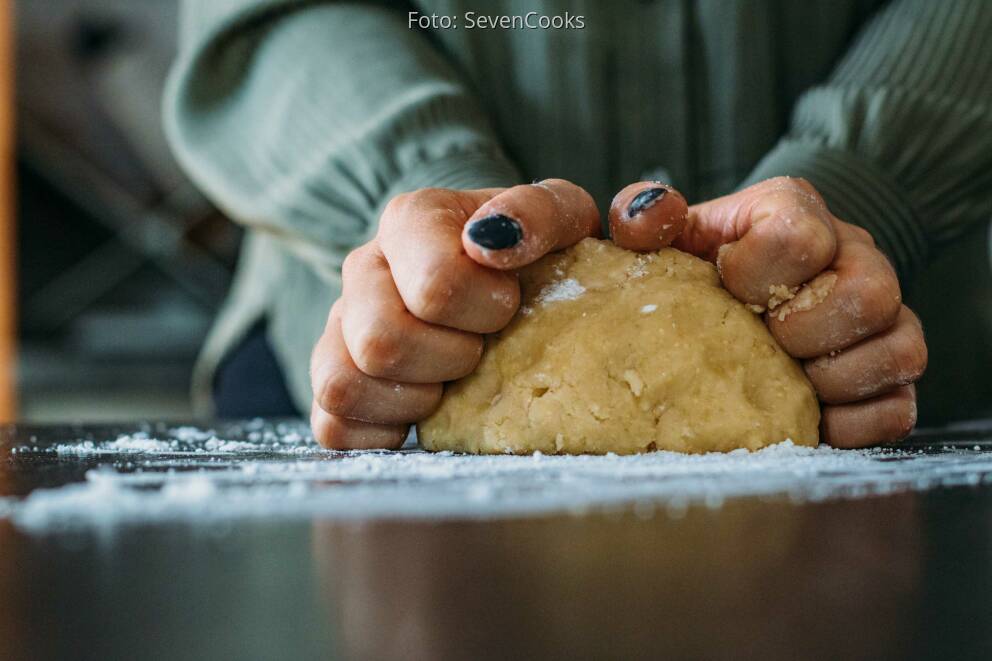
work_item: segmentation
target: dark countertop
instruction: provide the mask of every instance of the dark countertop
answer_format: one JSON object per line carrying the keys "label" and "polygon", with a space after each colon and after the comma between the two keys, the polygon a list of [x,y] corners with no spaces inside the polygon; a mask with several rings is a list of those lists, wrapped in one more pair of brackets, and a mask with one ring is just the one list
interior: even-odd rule
{"label": "dark countertop", "polygon": [[[992,658],[992,479],[967,484],[807,502],[771,495],[730,498],[716,508],[694,503],[677,516],[645,515],[632,506],[588,513],[465,519],[270,517],[211,519],[209,524],[182,519],[28,530],[10,518],[0,519],[0,659],[178,659],[789,658]],[[14,497],[84,479],[85,472],[105,463],[120,471],[140,470],[139,458],[49,452],[56,443],[106,440],[134,427],[10,427],[0,431],[0,495]],[[951,445],[981,454],[992,449],[992,424],[967,429],[920,432],[905,446],[931,453]],[[217,434],[230,439],[246,433],[239,427]],[[156,438],[168,431],[165,425],[144,429]],[[264,453],[238,461],[265,460]]]}

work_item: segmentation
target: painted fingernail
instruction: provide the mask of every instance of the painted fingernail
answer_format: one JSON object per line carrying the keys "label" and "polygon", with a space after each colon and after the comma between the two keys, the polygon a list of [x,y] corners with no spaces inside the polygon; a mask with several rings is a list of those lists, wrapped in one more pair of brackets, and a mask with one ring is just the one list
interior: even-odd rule
{"label": "painted fingernail", "polygon": [[478,245],[484,248],[492,250],[501,250],[510,248],[520,243],[523,238],[523,233],[520,223],[514,219],[502,214],[494,214],[474,221],[469,226],[467,232],[469,238]]}
{"label": "painted fingernail", "polygon": [[632,217],[651,207],[658,201],[668,192],[666,188],[662,187],[647,189],[637,194],[629,206],[627,212],[627,217]]}

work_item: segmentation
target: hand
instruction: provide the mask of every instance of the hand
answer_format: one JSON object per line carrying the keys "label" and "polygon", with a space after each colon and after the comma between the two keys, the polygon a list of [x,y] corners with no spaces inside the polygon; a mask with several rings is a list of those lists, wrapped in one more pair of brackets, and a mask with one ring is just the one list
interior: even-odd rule
{"label": "hand", "polygon": [[[909,434],[916,422],[916,394],[914,385],[927,367],[927,349],[919,319],[903,304],[896,274],[867,231],[833,217],[817,191],[805,180],[781,177],[770,179],[733,194],[690,207],[684,230],[674,239],[673,246],[716,263],[725,287],[737,298],[762,313],[772,334],[789,354],[803,361],[803,366],[822,403],[821,440],[837,447],[862,447],[899,440]],[[649,206],[636,213],[629,213],[630,204],[645,191],[659,186],[645,181],[625,188],[614,201],[610,221],[613,234],[641,237],[640,250],[655,250],[673,239],[660,229],[670,221],[664,209]]]}
{"label": "hand", "polygon": [[395,197],[385,208],[376,238],[350,254],[343,265],[343,293],[331,309],[324,333],[316,345],[310,366],[314,398],[311,414],[312,429],[320,444],[335,449],[396,448],[402,445],[411,423],[427,417],[439,403],[444,383],[473,372],[483,351],[483,334],[498,331],[510,321],[519,306],[520,292],[515,270],[545,255],[599,233],[600,221],[596,205],[586,191],[564,180],[550,180],[511,188],[467,191],[424,189]]}

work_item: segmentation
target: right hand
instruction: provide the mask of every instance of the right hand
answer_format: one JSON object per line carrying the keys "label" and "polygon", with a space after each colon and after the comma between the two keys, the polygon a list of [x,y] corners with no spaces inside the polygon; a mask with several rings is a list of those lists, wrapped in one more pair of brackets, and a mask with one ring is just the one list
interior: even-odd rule
{"label": "right hand", "polygon": [[314,435],[323,446],[336,449],[399,448],[412,423],[427,417],[439,405],[444,383],[472,373],[483,353],[483,334],[498,331],[508,324],[519,306],[520,294],[516,270],[553,251],[560,250],[600,231],[598,207],[588,193],[568,181],[553,179],[534,184],[502,189],[471,190],[424,189],[394,197],[384,211],[376,238],[349,254],[343,266],[343,293],[331,309],[325,329],[312,354],[311,375],[314,398],[310,417]]}
{"label": "right hand", "polygon": [[616,197],[610,220],[614,236],[637,237],[640,250],[657,250],[674,237],[674,247],[716,263],[724,286],[736,299],[763,311],[768,329],[786,352],[801,362],[822,404],[821,440],[836,447],[863,447],[895,441],[908,435],[916,423],[916,383],[927,366],[927,347],[920,320],[904,305],[896,273],[869,233],[834,216],[816,189],[804,180],[777,176],[731,194],[690,206],[684,231],[658,235],[656,215],[668,211],[654,203],[633,215],[623,212],[657,185],[645,182],[630,185]]}

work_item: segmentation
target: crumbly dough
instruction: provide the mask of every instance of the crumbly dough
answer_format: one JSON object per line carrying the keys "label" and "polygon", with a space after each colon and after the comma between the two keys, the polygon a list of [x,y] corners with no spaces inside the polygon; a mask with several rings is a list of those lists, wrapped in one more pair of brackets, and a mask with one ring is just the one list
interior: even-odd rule
{"label": "crumbly dough", "polygon": [[715,266],[673,248],[642,255],[621,249],[608,242],[588,238],[563,253],[551,254],[521,272],[522,302],[520,312],[502,332],[488,337],[486,351],[475,373],[447,386],[440,408],[417,427],[420,441],[426,449],[478,453],[636,453],[659,449],[694,453],[745,448],[753,450],[788,439],[800,445],[816,446],[818,439],[819,409],[815,394],[798,363],[780,348],[760,319],[722,288]]}

